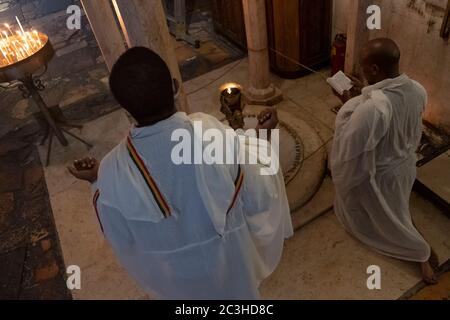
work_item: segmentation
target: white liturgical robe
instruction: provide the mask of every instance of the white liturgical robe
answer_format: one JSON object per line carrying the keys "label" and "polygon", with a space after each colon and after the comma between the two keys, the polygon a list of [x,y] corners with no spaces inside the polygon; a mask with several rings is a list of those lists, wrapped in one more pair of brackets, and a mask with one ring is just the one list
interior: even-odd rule
{"label": "white liturgical robe", "polygon": [[405,75],[393,79],[389,79],[363,89],[362,95],[351,100],[344,105],[336,120],[336,128],[331,160],[331,168],[336,189],[335,211],[338,218],[347,230],[361,241],[382,254],[408,261],[425,262],[430,258],[430,247],[414,226],[409,209],[410,196],[416,176],[417,149],[420,143],[422,131],[422,114],[427,102],[426,90],[422,86]]}
{"label": "white liturgical robe", "polygon": [[[215,118],[204,114],[189,115],[179,112],[170,118],[151,126],[132,129],[129,137],[109,153],[101,162],[98,181],[93,186],[95,193],[94,200],[97,212],[104,234],[121,263],[141,287],[156,298],[167,299],[259,299],[258,288],[262,280],[273,272],[280,260],[285,238],[293,235],[290,213],[282,174],[271,176],[261,176],[259,170],[262,165],[216,164],[174,164],[172,153],[181,140],[172,141],[172,134],[177,129],[185,129],[192,139],[192,153],[197,142],[201,146],[209,145],[194,131],[194,121],[201,121],[203,130],[214,128],[224,135],[227,128]],[[237,144],[226,143],[224,152],[236,150],[248,152],[233,131],[227,131],[230,141]],[[184,150],[182,155],[190,159],[189,151]]]}

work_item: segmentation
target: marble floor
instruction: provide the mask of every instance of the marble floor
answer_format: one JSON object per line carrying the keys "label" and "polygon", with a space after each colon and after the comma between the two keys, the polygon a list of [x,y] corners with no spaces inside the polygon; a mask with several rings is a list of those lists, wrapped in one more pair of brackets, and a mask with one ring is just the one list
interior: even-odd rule
{"label": "marble floor", "polygon": [[[332,211],[334,192],[330,179],[325,179],[322,187],[309,204],[297,213],[299,228],[292,239],[287,240],[282,260],[276,272],[263,283],[261,290],[263,299],[397,299],[421,280],[417,266],[378,255],[356,241],[341,228]],[[75,299],[150,299],[128,276],[118,264],[100,230],[91,203],[91,191],[88,184],[78,182],[67,173],[66,168],[73,159],[89,155],[101,158],[125,135],[129,127],[129,122],[124,112],[119,110],[90,122],[78,133],[93,143],[95,147],[89,151],[82,145],[75,141],[65,150],[55,142],[51,165],[45,169],[45,176],[66,266],[77,265],[82,269],[82,289],[71,292]],[[329,71],[323,70],[317,74],[294,80],[286,80],[273,76],[272,82],[284,92],[285,100],[277,107],[291,113],[308,123],[319,135],[325,144],[318,148],[328,150],[333,133],[335,115],[329,110],[339,104],[324,80]],[[243,59],[186,82],[185,87],[192,112],[208,112],[218,116],[218,89],[221,84],[232,81],[246,86],[248,62]],[[413,194],[411,202],[412,212],[417,224],[443,261],[450,259],[450,220],[430,203],[417,194]],[[367,268],[372,265],[380,266],[382,274],[382,289],[377,291],[367,290]],[[46,153],[41,149],[41,158]]]}

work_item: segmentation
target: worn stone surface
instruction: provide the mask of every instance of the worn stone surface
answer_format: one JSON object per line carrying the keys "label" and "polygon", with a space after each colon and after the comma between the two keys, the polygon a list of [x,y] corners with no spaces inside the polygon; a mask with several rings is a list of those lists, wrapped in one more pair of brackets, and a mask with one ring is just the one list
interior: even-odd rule
{"label": "worn stone surface", "polygon": [[418,180],[425,185],[440,197],[449,203],[450,203],[450,152],[448,152],[435,159],[430,162],[424,166],[418,169]]}
{"label": "worn stone surface", "polygon": [[[343,229],[333,212],[328,212],[307,225],[286,242],[285,250],[279,266],[272,276],[263,283],[261,290],[263,299],[287,299],[318,300],[322,299],[341,300],[392,300],[400,298],[407,290],[415,286],[422,279],[418,264],[392,259],[376,253],[353,238]],[[411,201],[411,208],[413,217],[418,227],[436,251],[443,263],[450,258],[449,234],[450,222],[441,212],[430,203],[413,193]],[[381,267],[382,290],[367,290],[367,268],[371,265],[376,265]]]}
{"label": "worn stone surface", "polygon": [[14,193],[10,192],[6,193],[0,194],[0,222],[1,220],[3,215],[6,215],[11,212],[14,208]]}
{"label": "worn stone surface", "polygon": [[42,167],[38,166],[33,166],[31,167],[26,169],[24,173],[25,189],[25,191],[30,193],[32,196],[34,192],[42,191],[43,181],[43,172]]}
{"label": "worn stone surface", "polygon": [[17,119],[22,120],[30,116],[33,112],[30,107],[30,101],[27,99],[23,99],[18,101],[12,110],[11,114],[12,116],[13,117]]}
{"label": "worn stone surface", "polygon": [[0,253],[0,300],[9,300],[18,299],[20,294],[21,285],[23,269],[24,262],[26,254],[26,247],[23,247],[8,253]]}
{"label": "worn stone surface", "polygon": [[0,190],[0,299],[68,299],[72,296],[65,286],[65,269],[53,220],[42,168],[35,145],[38,138],[34,124],[21,129],[13,131],[0,139],[0,177],[1,181]]}
{"label": "worn stone surface", "polygon": [[0,192],[11,191],[17,190],[21,188],[22,184],[22,173],[16,163],[6,163],[0,162],[0,182],[1,180],[0,188]]}
{"label": "worn stone surface", "polygon": [[87,85],[78,87],[73,89],[65,94],[59,104],[61,108],[63,108],[84,100],[89,99],[89,97],[100,93],[101,92],[97,85],[89,84]]}
{"label": "worn stone surface", "polygon": [[35,271],[35,278],[36,282],[40,283],[41,282],[47,281],[54,278],[58,275],[59,271],[59,268],[56,262],[52,262],[52,263],[46,266],[40,268]]}
{"label": "worn stone surface", "polygon": [[84,48],[88,46],[88,44],[85,40],[81,40],[83,41],[75,42],[56,51],[56,55],[59,57],[69,54],[73,52]]}
{"label": "worn stone surface", "polygon": [[40,241],[40,244],[43,252],[46,252],[50,250],[52,246],[52,245],[51,241],[47,239]]}
{"label": "worn stone surface", "polygon": [[5,155],[10,152],[13,152],[19,150],[23,148],[27,145],[27,143],[23,141],[15,139],[7,139],[9,140],[4,140],[0,142],[0,157]]}

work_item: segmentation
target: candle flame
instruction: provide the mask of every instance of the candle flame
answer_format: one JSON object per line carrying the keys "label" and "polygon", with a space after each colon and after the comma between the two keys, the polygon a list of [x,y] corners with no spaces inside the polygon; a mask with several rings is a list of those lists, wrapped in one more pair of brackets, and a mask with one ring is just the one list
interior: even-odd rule
{"label": "candle flame", "polygon": [[232,89],[230,86],[227,90],[228,95],[229,94],[232,94]]}
{"label": "candle flame", "polygon": [[23,27],[18,17],[16,17],[20,30],[13,31],[8,23],[2,24],[9,30],[10,36],[6,30],[0,30],[0,68],[18,62],[31,56],[42,48],[45,41],[42,41],[45,37],[36,30],[26,31]]}

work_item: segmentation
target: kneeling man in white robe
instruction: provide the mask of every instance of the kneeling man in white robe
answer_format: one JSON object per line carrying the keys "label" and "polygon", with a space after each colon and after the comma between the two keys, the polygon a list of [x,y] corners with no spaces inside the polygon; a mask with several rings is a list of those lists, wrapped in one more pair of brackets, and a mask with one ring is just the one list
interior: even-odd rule
{"label": "kneeling man in white robe", "polygon": [[[254,152],[235,133],[213,117],[203,114],[187,115],[176,110],[174,99],[175,86],[166,64],[158,55],[146,48],[137,47],[129,50],[118,60],[111,72],[110,87],[116,99],[133,117],[137,123],[126,138],[107,155],[99,164],[91,158],[76,161],[70,171],[75,177],[92,182],[96,212],[103,232],[121,263],[141,287],[156,298],[169,299],[258,299],[260,283],[273,272],[280,260],[285,239],[293,235],[290,213],[282,174],[279,170],[273,175],[261,175],[261,170],[268,164],[241,164],[237,157]],[[193,127],[199,125],[203,131],[211,129],[225,137],[222,151],[225,157],[232,153],[232,161],[225,164],[188,163],[190,158],[194,159],[208,145]],[[275,110],[266,110],[260,117],[259,129],[274,129],[278,121]],[[178,149],[183,134],[191,139],[187,149]],[[180,158],[189,160],[179,163]],[[269,142],[261,144],[270,147]]]}
{"label": "kneeling man in white robe", "polygon": [[383,38],[371,41],[363,48],[361,58],[361,70],[369,85],[361,90],[362,85],[355,82],[356,88],[344,94],[343,100],[349,100],[341,109],[336,120],[336,127],[331,159],[331,168],[336,190],[335,211],[340,221],[351,234],[380,253],[399,259],[421,263],[424,280],[429,283],[435,283],[434,269],[438,266],[437,258],[426,241],[413,224],[409,206],[410,195],[416,176],[417,149],[422,136],[422,114],[427,103],[427,92],[421,85],[404,74],[399,73],[400,50],[394,41]]}

